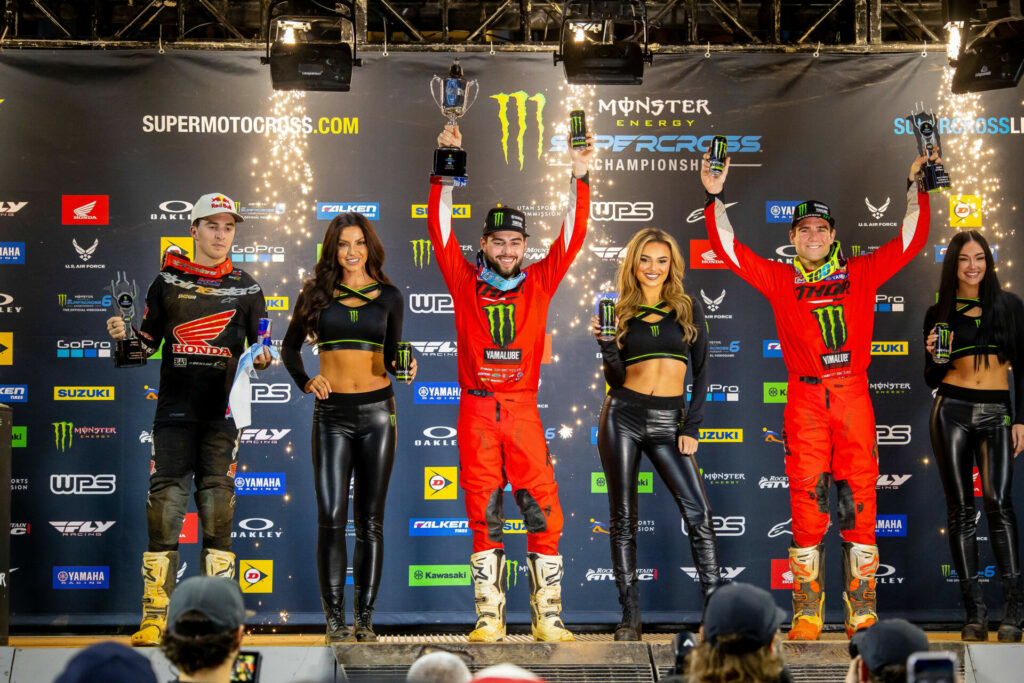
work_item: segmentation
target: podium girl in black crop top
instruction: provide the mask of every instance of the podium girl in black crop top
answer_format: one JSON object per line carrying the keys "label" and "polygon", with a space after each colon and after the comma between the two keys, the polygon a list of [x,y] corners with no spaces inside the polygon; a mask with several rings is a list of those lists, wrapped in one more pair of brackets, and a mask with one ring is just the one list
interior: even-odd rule
{"label": "podium girl in black crop top", "polygon": [[[928,309],[924,323],[926,350],[926,382],[937,391],[930,418],[931,441],[946,497],[949,541],[966,611],[962,640],[988,640],[987,612],[978,578],[978,556],[972,466],[977,464],[993,552],[1002,581],[1004,605],[998,639],[1004,642],[1021,641],[1022,585],[1017,522],[1012,503],[1012,481],[1014,458],[1024,447],[1024,359],[1019,358],[1024,342],[1024,307],[1017,296],[1002,290],[996,275],[991,250],[982,235],[974,230],[958,233],[949,243],[943,265],[937,303]],[[952,350],[949,363],[935,363],[932,356],[936,339],[934,324],[946,321],[952,332]],[[1012,367],[1015,394],[1011,402],[1008,379]]]}
{"label": "podium girl in black crop top", "polygon": [[[591,331],[597,338],[603,354],[605,377],[611,389],[603,405],[598,428],[598,448],[607,483],[610,509],[610,539],[614,574],[623,616],[614,640],[641,640],[641,627],[636,570],[637,480],[641,456],[645,453],[675,499],[688,530],[692,552],[705,598],[720,576],[718,551],[710,507],[695,458],[707,387],[708,338],[702,308],[683,291],[683,260],[675,240],[663,231],[651,228],[639,231],[630,241],[618,275],[617,332],[614,339],[601,340],[596,316],[591,322]],[[692,375],[692,396],[685,411],[685,377],[688,366]]]}
{"label": "podium girl in black crop top", "polygon": [[[362,214],[348,213],[336,216],[328,226],[314,274],[302,286],[282,348],[283,362],[299,388],[316,396],[312,432],[312,454],[318,515],[317,566],[327,624],[327,640],[377,641],[372,628],[372,613],[381,575],[383,510],[396,447],[395,401],[387,372],[394,373],[397,344],[402,337],[403,297],[383,273],[384,249],[370,222]],[[344,594],[347,563],[345,530],[347,521],[349,484],[354,474],[353,500],[355,537],[353,572],[355,606],[353,631],[349,634],[345,625]],[[318,347],[319,373],[311,378],[305,373],[300,353],[304,339]]]}

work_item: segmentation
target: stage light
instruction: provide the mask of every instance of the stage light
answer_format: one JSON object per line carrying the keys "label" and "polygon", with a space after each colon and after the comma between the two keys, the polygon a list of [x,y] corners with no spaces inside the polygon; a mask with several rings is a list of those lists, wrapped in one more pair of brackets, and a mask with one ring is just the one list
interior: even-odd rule
{"label": "stage light", "polygon": [[946,1],[943,6],[948,35],[947,54],[951,65],[955,67],[951,87],[952,93],[963,94],[1017,86],[1024,71],[1024,17],[1020,0],[1002,1]]}
{"label": "stage light", "polygon": [[960,51],[951,87],[952,93],[959,94],[1015,87],[1024,73],[1024,39],[1014,36],[1006,39],[992,38],[979,39],[969,46],[964,46]]}
{"label": "stage light", "polygon": [[[617,84],[638,85],[642,83],[644,62],[652,63],[653,56],[647,45],[647,17],[645,3],[639,0],[579,0],[572,2],[564,2],[559,50],[554,53],[554,64],[563,63],[566,81],[571,84]],[[642,35],[642,43],[636,39]]]}
{"label": "stage light", "polygon": [[[356,54],[354,35],[354,3],[350,0],[340,0],[334,3],[337,12],[329,15],[311,14],[307,16],[281,15],[274,17],[276,36],[272,44],[270,27],[273,9],[289,0],[274,0],[267,8],[265,31],[266,37],[266,55],[260,62],[270,65],[272,85],[275,90],[330,91],[347,91],[351,88],[352,67],[362,65]],[[342,22],[348,22],[352,30],[348,40],[344,40],[345,34],[338,29]],[[345,16],[340,10],[348,8],[349,15]],[[313,10],[325,7],[317,3]]]}

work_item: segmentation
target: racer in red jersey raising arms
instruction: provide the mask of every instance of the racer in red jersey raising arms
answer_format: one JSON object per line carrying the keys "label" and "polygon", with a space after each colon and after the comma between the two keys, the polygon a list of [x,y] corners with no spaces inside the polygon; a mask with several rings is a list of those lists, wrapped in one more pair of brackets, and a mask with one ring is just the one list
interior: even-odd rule
{"label": "racer in red jersey raising arms", "polygon": [[[489,210],[475,266],[466,260],[452,231],[452,187],[433,177],[428,206],[429,234],[443,278],[453,298],[458,347],[458,377],[461,393],[458,423],[460,471],[473,543],[471,562],[478,620],[469,640],[480,642],[503,641],[505,634],[505,607],[506,565],[503,547],[503,489],[508,482],[528,528],[527,559],[530,574],[532,633],[537,641],[573,641],[560,616],[563,564],[557,548],[563,522],[551,460],[537,408],[539,369],[544,347],[547,313],[551,298],[583,244],[589,216],[589,165],[594,145],[588,133],[588,146],[570,150],[573,171],[566,215],[560,232],[541,261],[521,268],[527,244],[525,214],[505,206]],[[461,147],[462,137],[458,127],[447,126],[437,139],[440,147]]]}
{"label": "racer in red jersey raising arms", "polygon": [[843,600],[847,635],[876,622],[875,575],[879,560],[875,543],[877,462],[876,431],[866,372],[869,363],[876,289],[919,253],[927,239],[930,218],[928,195],[918,192],[915,179],[926,157],[918,157],[910,167],[907,195],[908,208],[898,235],[871,254],[844,259],[835,234],[835,221],[827,204],[811,200],[795,206],[789,237],[798,254],[791,265],[765,260],[736,240],[721,197],[729,165],[720,176],[711,176],[706,153],[700,174],[707,196],[704,215],[713,249],[733,271],[767,297],[772,306],[788,376],[784,432],[794,540],[788,555],[793,578],[793,629],[788,633],[791,640],[817,640],[823,625],[824,603],[823,537],[829,525],[828,489],[833,480],[838,493],[837,513],[842,539]]}

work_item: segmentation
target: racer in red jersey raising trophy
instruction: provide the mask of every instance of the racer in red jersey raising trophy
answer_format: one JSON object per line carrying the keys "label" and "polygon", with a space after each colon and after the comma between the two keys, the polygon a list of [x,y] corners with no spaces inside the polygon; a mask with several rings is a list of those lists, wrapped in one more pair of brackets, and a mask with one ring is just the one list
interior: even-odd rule
{"label": "racer in red jersey raising trophy", "polygon": [[[501,642],[505,636],[505,606],[506,566],[503,544],[503,489],[509,483],[527,528],[527,562],[530,574],[532,633],[537,641],[573,641],[560,616],[563,563],[557,549],[563,521],[553,469],[537,407],[537,391],[549,303],[584,241],[589,215],[589,164],[594,148],[589,134],[586,146],[570,150],[572,170],[567,210],[561,230],[543,260],[522,268],[528,235],[524,213],[503,206],[489,210],[475,265],[465,259],[452,230],[452,186],[433,176],[428,207],[429,234],[443,278],[454,300],[458,350],[458,376],[461,394],[458,424],[461,479],[473,541],[471,561],[478,619],[470,641]],[[461,147],[462,137],[457,126],[448,125],[437,139],[440,147]]]}
{"label": "racer in red jersey raising trophy", "polygon": [[788,375],[784,431],[794,541],[788,552],[793,579],[793,627],[789,633],[790,640],[817,640],[823,626],[824,590],[823,537],[829,525],[828,489],[834,481],[838,495],[837,511],[842,539],[843,600],[847,634],[876,623],[875,573],[880,559],[875,545],[877,460],[876,431],[866,372],[869,363],[876,289],[919,253],[927,239],[930,217],[928,195],[918,191],[916,178],[927,157],[918,157],[910,167],[907,190],[907,211],[898,234],[872,253],[844,259],[829,206],[819,201],[806,201],[795,207],[789,238],[798,254],[791,266],[759,257],[735,238],[721,196],[728,171],[728,159],[720,176],[712,174],[706,153],[700,175],[707,194],[704,216],[712,247],[729,268],[767,297],[772,307]]}

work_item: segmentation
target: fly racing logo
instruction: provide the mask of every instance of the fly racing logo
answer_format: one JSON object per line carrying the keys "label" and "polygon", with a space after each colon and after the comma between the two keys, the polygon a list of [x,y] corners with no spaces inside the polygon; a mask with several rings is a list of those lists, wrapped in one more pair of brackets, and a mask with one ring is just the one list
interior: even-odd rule
{"label": "fly racing logo", "polygon": [[172,332],[178,343],[172,345],[172,353],[186,355],[202,355],[228,357],[232,355],[229,348],[214,346],[208,343],[220,335],[237,312],[234,309],[214,314],[183,323],[175,327]]}
{"label": "fly racing logo", "polygon": [[514,341],[516,335],[515,320],[515,304],[495,304],[483,307],[487,317],[492,341],[501,348],[505,348]]}
{"label": "fly racing logo", "polygon": [[819,326],[819,330],[826,348],[832,351],[836,351],[844,346],[847,339],[847,329],[845,324],[844,309],[842,305],[831,305],[812,309],[811,313],[815,316]]}
{"label": "fly racing logo", "polygon": [[246,428],[241,430],[240,435],[240,439],[241,443],[254,444],[276,444],[287,436],[291,430],[290,428],[281,429],[269,428]]}
{"label": "fly racing logo", "polygon": [[869,199],[865,196],[864,201],[866,206],[874,219],[880,219],[884,214],[890,205],[891,198],[887,197],[883,204],[877,207],[873,206]]}
{"label": "fly racing logo", "polygon": [[619,260],[623,258],[626,252],[626,248],[617,246],[595,245],[590,245],[589,248],[597,257],[603,260]]}
{"label": "fly racing logo", "polygon": [[546,102],[546,97],[541,93],[530,95],[523,90],[511,93],[499,93],[489,96],[498,103],[498,116],[502,132],[501,142],[504,157],[507,165],[509,161],[508,145],[509,135],[509,102],[514,102],[518,128],[516,147],[518,154],[519,169],[523,170],[525,158],[524,149],[525,136],[529,127],[527,120],[527,102],[535,102],[535,119],[537,126],[537,137],[536,158],[540,159],[543,152],[543,141],[544,135],[543,112]]}
{"label": "fly racing logo", "polygon": [[455,356],[457,353],[457,342],[453,341],[413,341],[409,343],[420,355],[429,356]]}
{"label": "fly racing logo", "polygon": [[876,481],[876,488],[894,490],[899,488],[911,478],[912,474],[880,474]]}
{"label": "fly racing logo", "polygon": [[358,319],[358,311],[352,310],[349,313],[350,322],[353,323],[357,323]]}
{"label": "fly racing logo", "polygon": [[[729,580],[733,580],[747,568],[744,566],[736,567],[720,567],[719,570],[722,579]],[[681,566],[680,569],[688,576],[695,581],[700,581],[700,573],[696,567]]]}
{"label": "fly racing logo", "polygon": [[432,246],[429,239],[414,239],[409,241],[413,249],[413,257],[415,266],[419,269],[422,269],[431,262],[431,252]]}
{"label": "fly racing logo", "polygon": [[72,446],[74,431],[74,423],[68,422],[55,422],[51,424],[54,428],[55,447],[62,453]]}
{"label": "fly racing logo", "polygon": [[655,324],[650,326],[650,330],[653,337],[658,337],[659,335],[660,329],[659,325]]}
{"label": "fly racing logo", "polygon": [[592,202],[590,216],[594,220],[599,222],[612,221],[622,222],[633,221],[652,221],[654,214],[654,202],[618,202]]}
{"label": "fly racing logo", "polygon": [[89,248],[84,248],[79,245],[75,239],[72,240],[73,246],[79,257],[84,262],[89,261],[98,247],[98,237]]}
{"label": "fly racing logo", "polygon": [[27,202],[0,201],[0,216],[5,216],[9,217],[14,215],[28,204]]}
{"label": "fly racing logo", "polygon": [[117,522],[113,521],[50,521],[49,523],[63,536],[77,537],[92,536],[100,536]]}

